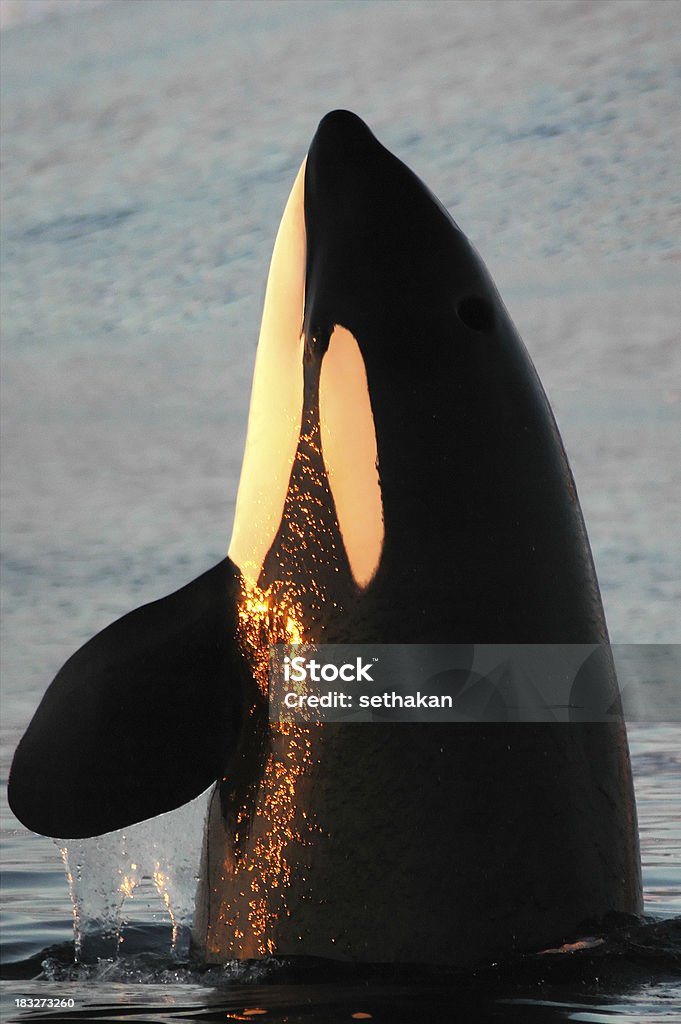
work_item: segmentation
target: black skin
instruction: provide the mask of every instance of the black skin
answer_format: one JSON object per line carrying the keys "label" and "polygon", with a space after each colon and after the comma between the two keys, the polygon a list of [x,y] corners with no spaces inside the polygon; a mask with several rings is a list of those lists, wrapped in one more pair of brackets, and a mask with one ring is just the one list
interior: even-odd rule
{"label": "black skin", "polygon": [[[301,597],[307,638],[322,642],[607,644],[607,631],[593,563],[573,480],[552,412],[529,356],[481,260],[447,212],[408,168],[387,151],[354,114],[338,110],[322,120],[308,154],[305,183],[307,254],[303,415],[300,441],[281,525],[262,567],[260,587],[291,585]],[[387,749],[403,762],[405,749],[444,752],[441,784],[448,770],[461,814],[448,819],[451,834],[426,811],[435,832],[422,825],[423,847],[442,842],[461,847],[461,822],[474,813],[481,794],[472,783],[462,798],[460,778],[476,783],[490,778],[490,766],[499,766],[498,779],[484,789],[488,815],[501,836],[521,833],[516,821],[516,800],[537,801],[536,820],[544,819],[546,803],[569,806],[583,772],[626,777],[628,761],[622,723],[595,723],[589,714],[585,724],[414,724],[392,745],[397,724],[365,726],[329,724],[316,736],[315,758],[334,763],[333,744],[344,743],[354,760],[344,768],[346,784],[357,772],[365,745],[384,729]],[[357,340],[365,365],[376,432],[386,540],[377,573],[365,591],[355,586],[346,557],[321,453],[309,442],[318,421],[318,379],[334,324],[347,328]],[[631,780],[619,819],[614,816],[608,846],[625,849],[628,909],[638,908],[636,839],[630,828]],[[590,664],[587,688],[604,708],[617,700],[617,686],[607,645]],[[365,777],[366,817],[375,835],[386,805],[385,793],[399,770],[389,763],[372,766],[372,776],[382,778],[381,796],[372,808]],[[323,499],[324,510],[312,531],[296,500],[306,464],[314,469],[313,496]],[[566,861],[576,857],[562,826],[541,836],[548,849],[564,848]],[[238,811],[231,777],[222,787],[222,811],[229,824]],[[424,780],[413,790],[414,807],[400,793],[402,812],[409,820],[423,803]],[[316,542],[314,561],[291,541],[302,531]],[[314,601],[309,595],[319,588],[333,595],[335,603]],[[523,840],[537,851],[539,840],[532,829]],[[545,779],[529,793],[523,779]],[[587,672],[578,679],[581,700]]]}
{"label": "black skin", "polygon": [[[336,561],[328,560],[328,589],[343,596],[344,614],[329,608],[314,620],[324,637],[395,641],[429,642],[600,643],[608,641],[602,606],[574,483],[550,407],[528,355],[479,257],[446,211],[416,176],[376,140],[361,119],[346,111],[336,111],[323,118],[309,150],[305,180],[305,215],[308,250],[304,326],[306,341],[304,426],[318,416],[316,381],[333,325],[342,325],[355,336],[365,364],[376,431],[386,540],[377,574],[365,592],[354,587],[341,545]],[[289,516],[294,510],[289,491],[289,504],[258,581],[264,586],[276,581]],[[337,531],[332,497],[327,487],[325,502]],[[296,565],[297,578],[320,568],[303,565]],[[322,457],[316,456],[323,488],[326,481]]]}
{"label": "black skin", "polygon": [[[304,607],[307,633],[318,640],[460,643],[595,643],[608,641],[601,602],[574,484],[551,411],[529,357],[480,259],[449,215],[413,173],[383,147],[355,114],[337,110],[322,120],[309,151],[305,184],[305,217],[307,234],[305,399],[301,434],[318,418],[317,387],[320,367],[334,324],[345,326],[357,339],[365,364],[376,431],[386,539],[376,576],[363,593],[354,585],[344,553],[322,459],[314,452],[327,523],[321,534],[334,539],[336,555],[311,565],[287,543],[284,520],[263,565],[261,586],[293,580],[305,594],[312,574],[337,603],[308,601]],[[67,662],[48,691],[16,753],[8,787],[12,811],[33,831],[68,838],[100,834],[179,806],[228,773],[229,802],[236,808],[260,771],[265,728],[249,740],[243,727],[258,694],[236,640],[236,610],[241,587],[237,568],[227,559],[176,594],[133,612],[94,638]],[[510,748],[498,727],[486,726],[479,737],[486,764]],[[430,742],[455,747],[458,741],[455,726],[426,726]],[[615,686],[609,657],[601,670],[607,686]],[[409,742],[424,741],[423,726],[410,726]],[[534,766],[519,765],[519,778]]]}
{"label": "black skin", "polygon": [[204,790],[221,774],[235,746],[250,681],[233,641],[239,585],[236,569],[227,558],[176,593],[131,612],[94,637],[66,662],[46,693],[15,753],[8,786],[9,803],[16,816],[32,831],[63,838],[81,838],[104,833],[156,815],[185,803]]}

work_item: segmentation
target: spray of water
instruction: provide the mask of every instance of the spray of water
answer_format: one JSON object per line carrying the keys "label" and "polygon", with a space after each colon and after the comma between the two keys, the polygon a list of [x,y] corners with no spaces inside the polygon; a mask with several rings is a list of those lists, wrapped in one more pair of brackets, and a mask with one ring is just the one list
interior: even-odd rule
{"label": "spray of water", "polygon": [[91,839],[75,840],[60,846],[73,907],[75,958],[77,963],[92,963],[98,960],[116,960],[125,944],[127,928],[169,922],[171,927],[170,954],[175,959],[185,959],[189,951],[191,927],[207,802],[207,793],[181,808],[124,830]]}

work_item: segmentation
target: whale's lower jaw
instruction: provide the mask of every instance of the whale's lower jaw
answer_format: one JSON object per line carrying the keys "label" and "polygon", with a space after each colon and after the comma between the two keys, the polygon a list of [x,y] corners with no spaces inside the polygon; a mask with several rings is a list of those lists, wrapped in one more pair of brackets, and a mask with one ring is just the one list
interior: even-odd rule
{"label": "whale's lower jaw", "polygon": [[[233,832],[225,826],[220,799],[214,799],[207,828],[202,879],[194,925],[194,947],[207,962],[296,955],[371,963],[445,964],[464,968],[525,951],[537,951],[575,937],[582,923],[610,912],[641,912],[636,831],[623,809],[629,807],[626,740],[621,724],[445,725],[328,725],[273,738],[273,758],[280,763],[289,756],[292,738],[306,763],[293,786],[302,800],[289,819],[275,788],[261,788],[249,838],[236,857]],[[268,819],[265,807],[278,807],[286,821]],[[593,788],[592,771],[603,783]]]}

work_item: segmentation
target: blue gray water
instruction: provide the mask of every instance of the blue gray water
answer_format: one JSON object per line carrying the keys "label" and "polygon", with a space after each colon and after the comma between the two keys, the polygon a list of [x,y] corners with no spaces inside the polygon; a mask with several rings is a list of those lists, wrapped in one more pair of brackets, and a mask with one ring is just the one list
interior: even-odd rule
{"label": "blue gray water", "polygon": [[[223,1019],[249,1006],[270,1009],[269,1020],[341,1021],[359,1010],[392,1022],[460,1012],[462,1019],[622,1021],[680,1019],[681,990],[664,955],[616,975],[590,950],[569,968],[519,967],[515,984],[446,986],[388,978],[369,987],[358,979],[289,980],[273,965],[203,973],[180,965],[200,838],[201,800],[166,821],[69,853],[80,917],[100,917],[113,931],[99,964],[70,967],[73,912],[59,849],[22,829],[7,810],[3,787],[13,749],[46,684],[73,649],[115,617],[186,582],[224,556],[231,527],[261,303],[273,237],[290,185],[319,118],[335,105],[353,108],[439,195],[485,257],[545,383],[569,451],[595,555],[613,641],[625,644],[678,644],[681,564],[678,524],[681,421],[678,138],[681,7],[672,2],[250,3],[114,0],[73,16],[15,25],[2,34],[3,209],[2,734],[3,960],[14,964],[38,957],[25,978],[3,981],[5,1018],[38,1015],[13,1007],[21,996],[74,998],[76,1019]],[[671,722],[633,722],[630,731],[641,832],[647,913],[667,923],[681,912],[681,726]],[[177,962],[170,958],[171,927],[164,892],[180,928]]]}

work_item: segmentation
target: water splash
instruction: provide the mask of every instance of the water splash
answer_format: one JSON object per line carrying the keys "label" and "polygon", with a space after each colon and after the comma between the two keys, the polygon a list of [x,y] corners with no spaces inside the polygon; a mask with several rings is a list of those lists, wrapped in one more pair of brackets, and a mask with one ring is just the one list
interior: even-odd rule
{"label": "water splash", "polygon": [[207,800],[207,793],[181,808],[124,830],[91,839],[73,840],[60,849],[65,868],[73,910],[75,962],[85,964],[103,960],[116,961],[126,939],[125,930],[131,923],[146,925],[165,920],[171,927],[170,954],[175,959],[186,957],[189,951],[191,928]]}

